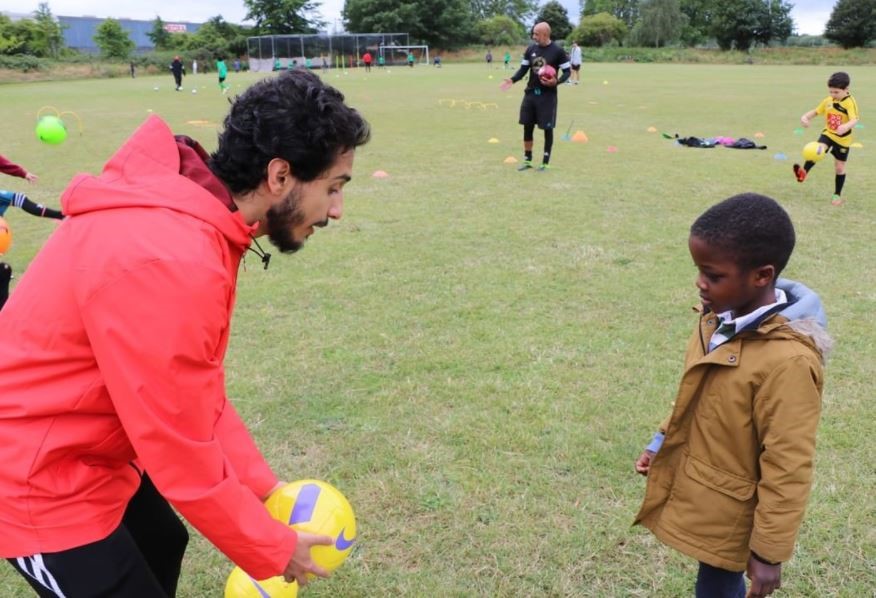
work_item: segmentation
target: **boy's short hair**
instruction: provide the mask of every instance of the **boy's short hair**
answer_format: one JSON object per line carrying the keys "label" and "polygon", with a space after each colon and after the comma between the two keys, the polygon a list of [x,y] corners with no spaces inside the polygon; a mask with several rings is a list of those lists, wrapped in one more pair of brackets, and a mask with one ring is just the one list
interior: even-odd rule
{"label": "boy's short hair", "polygon": [[795,230],[787,212],[773,199],[756,193],[743,193],[729,198],[711,207],[698,217],[691,227],[689,234],[731,254],[740,268],[747,270],[767,265],[774,265],[776,278],[787,265],[795,244]]}
{"label": "boy's short hair", "polygon": [[831,75],[828,81],[827,86],[830,88],[843,89],[847,89],[850,85],[850,76],[845,72],[836,72]]}

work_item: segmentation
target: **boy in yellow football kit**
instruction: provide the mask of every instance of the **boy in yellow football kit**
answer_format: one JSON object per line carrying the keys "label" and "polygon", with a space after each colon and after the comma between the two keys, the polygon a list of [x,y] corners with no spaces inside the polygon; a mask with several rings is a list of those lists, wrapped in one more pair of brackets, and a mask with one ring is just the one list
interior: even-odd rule
{"label": "boy in yellow football kit", "polygon": [[[826,125],[817,142],[824,144],[835,159],[835,189],[831,204],[835,206],[842,205],[841,193],[845,180],[846,165],[852,139],[852,131],[859,120],[859,110],[856,102],[849,92],[850,78],[846,72],[835,72],[828,80],[829,95],[814,109],[801,116],[801,122],[804,127],[808,127],[812,119],[819,115],[825,115]],[[798,164],[793,164],[793,170],[798,182],[804,182],[815,162],[807,160],[802,167]]]}

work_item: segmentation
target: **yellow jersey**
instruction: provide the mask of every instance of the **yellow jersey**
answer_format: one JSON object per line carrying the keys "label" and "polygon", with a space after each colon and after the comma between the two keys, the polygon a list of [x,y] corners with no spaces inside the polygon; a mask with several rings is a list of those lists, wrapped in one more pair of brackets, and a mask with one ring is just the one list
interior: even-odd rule
{"label": "yellow jersey", "polygon": [[850,130],[843,135],[836,134],[836,130],[839,126],[848,122],[859,118],[859,114],[857,103],[850,94],[838,101],[829,96],[822,101],[815,110],[817,115],[824,115],[826,120],[826,125],[822,133],[840,145],[848,148],[852,139],[852,130]]}

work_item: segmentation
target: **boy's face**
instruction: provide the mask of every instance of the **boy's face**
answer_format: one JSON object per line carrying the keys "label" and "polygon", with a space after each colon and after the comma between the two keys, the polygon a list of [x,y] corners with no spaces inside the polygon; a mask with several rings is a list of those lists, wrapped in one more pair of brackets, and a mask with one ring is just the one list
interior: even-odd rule
{"label": "boy's face", "polygon": [[695,284],[699,291],[703,306],[716,313],[732,310],[735,317],[747,314],[760,307],[775,302],[775,297],[772,288],[775,270],[773,266],[765,266],[749,270],[740,268],[733,256],[725,250],[714,246],[695,236],[690,236],[689,241],[689,251],[698,270]]}
{"label": "boy's face", "polygon": [[837,88],[833,87],[828,87],[829,94],[833,99],[838,101],[844,99],[849,93],[848,89]]}

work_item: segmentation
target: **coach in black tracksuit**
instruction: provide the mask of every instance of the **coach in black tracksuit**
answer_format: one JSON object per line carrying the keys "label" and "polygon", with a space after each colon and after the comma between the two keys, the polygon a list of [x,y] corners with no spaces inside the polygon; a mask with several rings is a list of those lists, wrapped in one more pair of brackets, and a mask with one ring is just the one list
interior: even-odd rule
{"label": "coach in black tracksuit", "polygon": [[[533,27],[532,34],[533,43],[526,50],[519,69],[506,83],[515,83],[528,74],[528,80],[520,110],[519,123],[524,126],[524,163],[517,169],[521,171],[532,168],[532,150],[534,129],[536,124],[544,131],[545,139],[543,161],[538,170],[543,172],[548,168],[553,141],[553,134],[557,118],[557,86],[569,78],[571,71],[571,63],[565,51],[550,40],[551,29],[548,23],[540,22]],[[539,77],[538,72],[545,65],[551,65],[562,76]]]}

